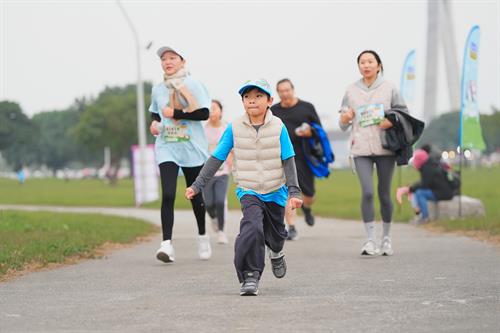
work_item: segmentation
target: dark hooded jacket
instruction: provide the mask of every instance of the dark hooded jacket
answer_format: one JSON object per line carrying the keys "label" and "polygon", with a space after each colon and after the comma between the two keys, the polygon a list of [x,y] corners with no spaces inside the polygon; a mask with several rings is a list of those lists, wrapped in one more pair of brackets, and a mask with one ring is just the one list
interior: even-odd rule
{"label": "dark hooded jacket", "polygon": [[381,132],[381,140],[383,148],[395,152],[396,160],[397,165],[407,165],[413,153],[413,145],[420,137],[424,129],[425,123],[413,117],[408,113],[408,109],[404,106],[395,106],[385,112],[385,117],[394,125],[390,128]]}
{"label": "dark hooded jacket", "polygon": [[422,166],[420,169],[421,180],[410,187],[410,192],[414,192],[418,189],[430,189],[433,193],[437,200],[451,200],[454,195],[452,186],[449,181],[447,176],[447,172],[442,166],[439,160],[429,158]]}

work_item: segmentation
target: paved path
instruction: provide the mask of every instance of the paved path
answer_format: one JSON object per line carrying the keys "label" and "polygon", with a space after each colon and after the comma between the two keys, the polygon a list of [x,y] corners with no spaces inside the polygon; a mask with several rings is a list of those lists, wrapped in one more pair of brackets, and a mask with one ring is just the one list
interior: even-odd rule
{"label": "paved path", "polygon": [[[212,241],[214,253],[210,262],[197,260],[194,217],[191,212],[178,211],[175,216],[174,239],[177,263],[169,265],[159,263],[154,257],[160,238],[115,252],[103,259],[91,260],[54,270],[34,273],[0,284],[0,332],[48,331],[65,332],[109,331],[124,332],[272,332],[500,332],[500,252],[498,248],[469,238],[431,233],[411,226],[396,224],[393,228],[393,244],[396,252],[393,257],[364,258],[358,255],[363,239],[363,229],[360,223],[318,218],[317,225],[311,228],[299,223],[300,241],[285,244],[288,274],[283,280],[276,280],[268,268],[264,273],[258,297],[238,297],[239,287],[232,266],[233,245],[219,245]],[[159,212],[154,210],[110,208],[51,208],[58,211],[95,212],[139,217],[159,225]],[[233,242],[240,215],[237,211],[230,213],[228,233]]]}

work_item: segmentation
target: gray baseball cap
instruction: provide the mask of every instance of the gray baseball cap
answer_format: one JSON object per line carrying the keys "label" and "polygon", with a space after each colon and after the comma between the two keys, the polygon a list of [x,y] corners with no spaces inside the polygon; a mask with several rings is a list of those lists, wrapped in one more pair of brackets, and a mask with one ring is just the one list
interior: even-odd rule
{"label": "gray baseball cap", "polygon": [[178,52],[172,48],[168,46],[165,46],[161,47],[157,50],[157,54],[160,59],[165,52],[172,52],[180,56],[182,60],[183,59],[185,58]]}

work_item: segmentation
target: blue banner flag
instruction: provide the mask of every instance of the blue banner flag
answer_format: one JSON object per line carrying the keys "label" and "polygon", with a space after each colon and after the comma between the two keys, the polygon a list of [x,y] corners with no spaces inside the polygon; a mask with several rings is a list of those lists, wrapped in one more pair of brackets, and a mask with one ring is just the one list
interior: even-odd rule
{"label": "blue banner flag", "polygon": [[406,103],[409,107],[413,105],[415,98],[415,81],[416,77],[415,64],[415,50],[411,50],[408,54],[403,65],[401,76],[400,89],[401,95]]}
{"label": "blue banner flag", "polygon": [[478,68],[480,29],[476,24],[471,30],[467,38],[464,53],[461,86],[461,107],[460,118],[459,141],[459,146],[463,149],[467,148],[481,151],[485,149],[485,145],[480,124],[480,117],[477,97],[478,85],[477,87]]}

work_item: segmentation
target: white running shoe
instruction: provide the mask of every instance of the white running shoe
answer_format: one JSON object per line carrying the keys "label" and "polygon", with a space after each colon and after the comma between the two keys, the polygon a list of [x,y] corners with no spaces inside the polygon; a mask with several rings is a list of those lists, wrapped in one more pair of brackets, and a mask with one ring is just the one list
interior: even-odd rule
{"label": "white running shoe", "polygon": [[218,231],[218,243],[221,244],[227,244],[229,243],[228,239],[226,235],[223,231]]}
{"label": "white running shoe", "polygon": [[198,235],[197,241],[199,258],[202,260],[208,260],[211,256],[212,253],[210,244],[210,240],[208,234],[204,234],[206,235]]}
{"label": "white running shoe", "polygon": [[175,254],[174,249],[171,243],[171,240],[166,240],[161,242],[160,248],[157,250],[156,254],[156,258],[161,261],[166,263],[173,262],[175,261],[174,256]]}
{"label": "white running shoe", "polygon": [[393,255],[394,251],[393,251],[391,243],[391,239],[387,236],[383,238],[381,245],[381,255],[389,256]]}
{"label": "white running shoe", "polygon": [[366,255],[373,256],[378,255],[380,250],[378,248],[373,240],[367,240],[364,244],[362,250],[361,255]]}

